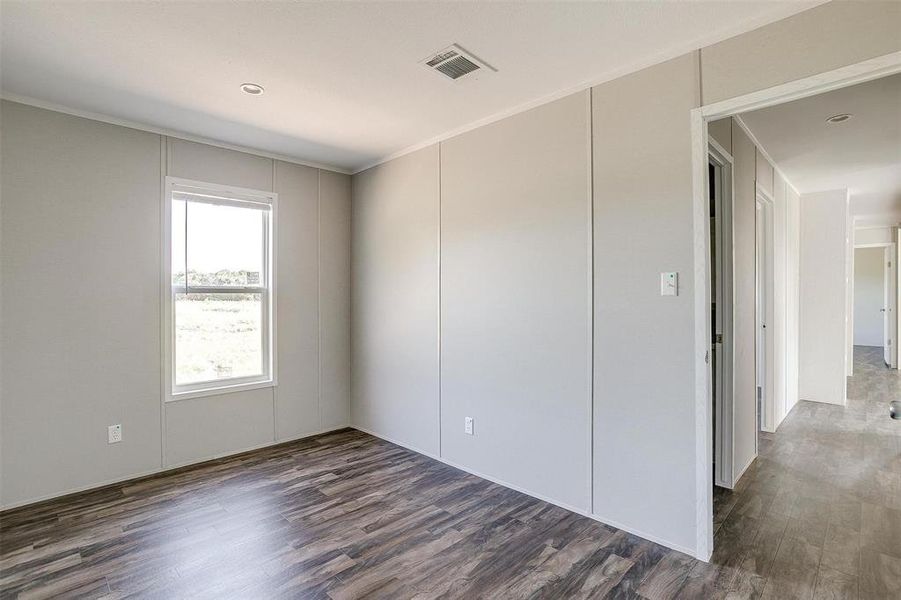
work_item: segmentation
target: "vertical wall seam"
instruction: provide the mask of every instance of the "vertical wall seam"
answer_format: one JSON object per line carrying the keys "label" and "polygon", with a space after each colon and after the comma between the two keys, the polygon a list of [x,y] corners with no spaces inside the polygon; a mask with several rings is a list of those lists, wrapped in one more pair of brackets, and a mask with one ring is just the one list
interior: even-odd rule
{"label": "vertical wall seam", "polygon": [[594,366],[595,339],[594,316],[594,291],[595,283],[594,260],[595,251],[594,230],[594,183],[593,179],[594,167],[593,88],[589,88],[588,93],[588,203],[589,267],[588,271],[589,287],[589,353],[588,401],[589,425],[588,445],[589,458],[588,462],[589,472],[588,480],[589,492],[589,514],[594,514],[594,441]]}
{"label": "vertical wall seam", "polygon": [[350,195],[348,203],[348,243],[347,282],[348,295],[347,314],[347,370],[348,382],[347,389],[347,402],[346,425],[353,426],[354,422],[353,410],[354,384],[354,289],[353,233],[354,229],[354,184],[353,175],[349,175],[348,191]]}
{"label": "vertical wall seam", "polygon": [[437,287],[437,368],[438,438],[438,456],[443,458],[442,445],[442,329],[442,255],[441,251],[442,217],[442,144],[440,141],[437,145],[438,196],[437,259],[437,272],[438,276]]}
{"label": "vertical wall seam", "polygon": [[166,441],[167,437],[166,418],[167,405],[166,400],[168,382],[166,380],[166,369],[165,365],[168,358],[166,350],[166,336],[169,331],[163,332],[163,328],[166,322],[166,304],[169,294],[166,293],[166,289],[170,282],[164,281],[162,274],[166,272],[166,267],[163,263],[166,252],[162,242],[166,219],[165,210],[166,178],[169,171],[169,154],[168,150],[169,138],[165,136],[160,136],[160,191],[159,198],[160,206],[159,210],[160,220],[160,287],[159,291],[160,305],[159,309],[160,321],[160,411],[160,468],[164,469],[166,465]]}
{"label": "vertical wall seam", "polygon": [[[273,442],[278,441],[278,386],[272,386],[272,393],[273,435]],[[276,230],[278,226],[274,219],[270,219],[271,223],[270,230],[271,242],[273,249],[272,255],[277,257],[276,246],[278,242]],[[276,193],[277,177],[277,161],[272,158],[271,181],[271,192]],[[277,353],[277,336],[276,343],[271,345],[270,358],[270,366],[271,368]],[[270,320],[272,327],[274,333],[277,328],[277,315],[273,314]],[[270,272],[277,274],[278,263],[270,265]],[[274,298],[270,300],[270,306],[273,304],[273,300],[278,300]],[[273,371],[272,375],[277,378],[277,373]],[[275,367],[277,370],[277,362],[274,362]],[[277,311],[277,302],[275,302],[276,309]],[[277,294],[277,287],[274,292]]]}
{"label": "vertical wall seam", "polygon": [[317,399],[318,421],[319,430],[323,429],[322,410],[322,331],[323,327],[322,320],[322,233],[321,229],[322,219],[322,203],[321,180],[322,170],[317,168],[317,332],[318,336],[317,343]]}
{"label": "vertical wall seam", "polygon": [[703,70],[703,59],[702,57],[703,49],[701,48],[697,50],[697,70],[698,94],[699,106],[703,106],[704,104]]}

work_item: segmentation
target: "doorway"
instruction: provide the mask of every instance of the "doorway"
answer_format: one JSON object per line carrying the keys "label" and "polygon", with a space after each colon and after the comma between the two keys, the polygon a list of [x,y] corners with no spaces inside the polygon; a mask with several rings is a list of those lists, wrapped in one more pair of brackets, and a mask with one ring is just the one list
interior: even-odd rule
{"label": "doorway", "polygon": [[732,155],[711,138],[708,157],[708,183],[710,231],[711,347],[712,392],[711,407],[713,418],[713,482],[716,486],[732,489],[734,485],[732,450],[733,427],[732,328],[732,197]]}
{"label": "doorway", "polygon": [[886,243],[855,244],[853,267],[853,329],[852,334],[853,346],[857,346],[879,348],[886,366],[890,368],[895,368],[896,307],[895,302],[896,272],[895,264],[896,244],[887,242]]}
{"label": "doorway", "polygon": [[[698,556],[709,556],[713,548],[714,510],[713,482],[720,478],[723,449],[716,446],[722,439],[722,399],[724,395],[721,364],[725,347],[719,346],[717,335],[723,331],[720,320],[722,290],[717,255],[721,250],[716,232],[711,235],[710,226],[723,228],[717,220],[716,205],[711,209],[710,184],[716,186],[715,171],[711,171],[708,130],[708,123],[861,83],[901,71],[901,57],[896,55],[866,61],[830,72],[780,85],[768,90],[703,106],[692,111],[693,164],[694,178],[695,272],[705,284],[698,292],[695,304],[696,388],[696,406],[699,414],[698,459]],[[783,374],[780,389],[783,396],[790,387],[796,391],[798,364],[797,321],[798,289],[795,281],[789,289],[767,284],[768,279],[756,290],[734,299],[740,303],[743,297],[756,303],[747,316],[757,319],[758,330],[749,337],[757,348],[748,348],[747,357],[754,361],[754,370],[748,369],[747,377],[735,369],[736,383],[740,375],[753,382],[756,377],[760,395],[757,413],[758,429],[765,427],[772,410],[767,413],[767,397],[775,400],[774,369],[766,369],[768,348],[779,339],[788,376]],[[786,240],[783,233],[780,248],[789,248],[797,264],[798,260],[798,214],[785,215],[782,200],[789,191],[773,187],[772,194],[781,194],[779,216],[774,220],[765,197],[758,209],[753,195],[736,203],[736,210],[748,211],[746,223],[752,219],[757,221],[741,240],[736,232],[735,243],[745,247],[756,242],[758,248],[773,248],[772,242],[765,242],[774,221],[792,223],[792,239]],[[795,313],[782,336],[770,335],[769,326],[773,322],[773,292],[780,294],[780,306],[790,305]],[[748,273],[757,276],[748,286],[756,284],[773,258],[764,252],[758,254],[752,249],[747,253]],[[780,254],[780,268],[784,278],[798,279],[798,265],[782,263]],[[767,448],[771,439],[765,434],[759,438]],[[734,322],[735,329],[745,322],[750,330],[750,319]],[[735,163],[735,177],[746,175]],[[750,397],[750,386],[741,386],[743,393]],[[754,412],[752,408],[747,416],[753,418]],[[844,342],[846,335],[836,336]],[[742,364],[752,365],[742,358]],[[701,459],[706,448],[706,460]]]}

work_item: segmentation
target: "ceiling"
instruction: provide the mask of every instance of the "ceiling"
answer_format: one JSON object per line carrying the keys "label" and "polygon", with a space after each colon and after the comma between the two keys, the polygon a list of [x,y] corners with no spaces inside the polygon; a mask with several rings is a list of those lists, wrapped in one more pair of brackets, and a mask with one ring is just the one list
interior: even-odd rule
{"label": "ceiling", "polygon": [[[438,139],[559,93],[639,68],[780,19],[822,2],[447,2],[137,2],[3,1],[0,7],[1,88],[5,97],[105,116],[354,171],[409,148]],[[450,81],[418,64],[427,56],[455,42],[499,70],[473,81]],[[255,98],[238,90],[244,81],[263,85],[266,93]]]}
{"label": "ceiling", "polygon": [[[901,73],[815,96],[744,114],[741,118],[798,191],[804,193],[834,189],[849,188],[852,211],[860,220],[878,221],[881,217],[891,222],[901,219]],[[826,118],[840,113],[851,113],[854,117],[842,123],[828,124]]]}

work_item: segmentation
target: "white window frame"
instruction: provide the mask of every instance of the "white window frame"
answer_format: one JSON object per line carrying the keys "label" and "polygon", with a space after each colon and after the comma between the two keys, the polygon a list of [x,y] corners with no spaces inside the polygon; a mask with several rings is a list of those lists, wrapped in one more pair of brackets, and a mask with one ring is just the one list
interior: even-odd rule
{"label": "white window frame", "polygon": [[[162,253],[162,361],[165,396],[166,402],[231,393],[240,391],[272,387],[277,386],[276,369],[276,261],[277,193],[166,176],[163,202]],[[269,206],[268,226],[264,232],[264,261],[261,286],[237,287],[190,287],[191,291],[202,293],[260,293],[262,297],[262,330],[263,374],[254,376],[239,377],[177,385],[175,378],[175,365],[176,355],[174,310],[175,294],[186,288],[172,286],[172,208],[173,194],[179,192],[209,197],[212,204],[240,206],[265,204]]]}

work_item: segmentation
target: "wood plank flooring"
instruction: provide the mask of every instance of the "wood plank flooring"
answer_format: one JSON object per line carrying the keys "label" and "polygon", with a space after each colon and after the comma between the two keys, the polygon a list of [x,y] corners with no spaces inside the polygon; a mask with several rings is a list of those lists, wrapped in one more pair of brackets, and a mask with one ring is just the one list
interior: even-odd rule
{"label": "wood plank flooring", "polygon": [[[734,492],[715,487],[715,551],[709,567],[696,567],[695,575],[706,573],[701,579],[719,589],[745,590],[742,597],[817,599],[901,600],[901,422],[888,419],[888,401],[901,398],[901,373],[885,368],[881,348],[855,347],[854,376],[848,379],[848,403],[846,407],[801,401],[774,434],[761,433],[759,457],[742,478]],[[722,597],[719,592],[703,597]]]}
{"label": "wood plank flooring", "polygon": [[345,430],[0,514],[0,597],[5,598],[360,598],[780,598],[901,598],[901,423],[888,420],[886,401],[901,392],[898,372],[886,371],[871,349],[858,349],[848,408],[800,403],[775,435],[763,435],[760,456],[734,491],[716,490],[715,553],[709,564],[481,479],[360,432]]}

